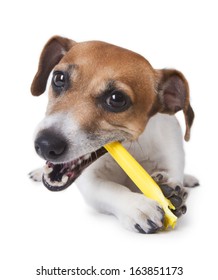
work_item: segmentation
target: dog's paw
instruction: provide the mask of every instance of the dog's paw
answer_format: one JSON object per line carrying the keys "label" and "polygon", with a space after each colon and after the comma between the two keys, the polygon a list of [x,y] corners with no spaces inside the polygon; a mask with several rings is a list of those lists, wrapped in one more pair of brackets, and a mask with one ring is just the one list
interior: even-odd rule
{"label": "dog's paw", "polygon": [[177,182],[171,178],[169,178],[167,173],[163,171],[164,172],[155,172],[152,176],[152,177],[160,187],[165,197],[168,198],[175,207],[175,210],[171,211],[178,217],[186,213],[187,209],[185,203],[188,196],[188,192],[187,189]]}
{"label": "dog's paw", "polygon": [[184,179],[184,187],[191,188],[193,188],[199,186],[200,184],[198,179],[191,175],[185,174]]}
{"label": "dog's paw", "polygon": [[159,231],[163,228],[164,216],[164,212],[160,206],[154,201],[148,198],[141,194],[130,192],[127,196],[122,202],[122,204],[117,214],[118,218],[124,226],[126,228],[133,231],[141,233],[154,233]]}
{"label": "dog's paw", "polygon": [[36,182],[40,182],[42,181],[43,169],[44,168],[37,168],[39,169],[34,170],[28,174],[29,178]]}

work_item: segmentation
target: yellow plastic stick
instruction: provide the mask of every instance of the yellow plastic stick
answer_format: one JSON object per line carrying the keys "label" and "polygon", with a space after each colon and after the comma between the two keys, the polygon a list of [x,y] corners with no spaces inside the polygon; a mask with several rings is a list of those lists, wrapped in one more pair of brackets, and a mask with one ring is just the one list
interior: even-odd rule
{"label": "yellow plastic stick", "polygon": [[118,142],[114,142],[105,145],[104,147],[125,172],[141,191],[147,197],[157,201],[162,207],[165,213],[165,219],[164,224],[165,228],[171,227],[174,228],[176,224],[177,218],[169,209],[176,209],[169,200],[165,198],[160,188],[147,172],[144,169],[129,153],[122,145],[122,144]]}

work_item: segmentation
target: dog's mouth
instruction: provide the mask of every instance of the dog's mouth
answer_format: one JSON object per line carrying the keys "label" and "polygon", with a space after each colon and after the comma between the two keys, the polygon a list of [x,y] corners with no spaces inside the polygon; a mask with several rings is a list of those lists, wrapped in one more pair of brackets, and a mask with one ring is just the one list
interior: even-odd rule
{"label": "dog's mouth", "polygon": [[107,152],[105,148],[103,147],[102,147],[96,151],[82,156],[69,162],[61,164],[55,164],[48,161],[47,161],[45,166],[44,167],[44,173],[42,179],[42,181],[46,188],[47,188],[51,191],[60,191],[65,189],[71,185],[81,174],[88,166],[96,160]]}

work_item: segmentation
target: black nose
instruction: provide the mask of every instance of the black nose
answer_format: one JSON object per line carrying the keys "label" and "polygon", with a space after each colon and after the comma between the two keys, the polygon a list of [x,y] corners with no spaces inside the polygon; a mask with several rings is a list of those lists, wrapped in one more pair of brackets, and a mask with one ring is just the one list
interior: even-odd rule
{"label": "black nose", "polygon": [[40,132],[35,141],[35,149],[38,155],[45,159],[50,161],[55,160],[59,158],[64,155],[64,154],[67,149],[67,142],[64,138],[64,137],[52,131],[48,130],[45,130]]}

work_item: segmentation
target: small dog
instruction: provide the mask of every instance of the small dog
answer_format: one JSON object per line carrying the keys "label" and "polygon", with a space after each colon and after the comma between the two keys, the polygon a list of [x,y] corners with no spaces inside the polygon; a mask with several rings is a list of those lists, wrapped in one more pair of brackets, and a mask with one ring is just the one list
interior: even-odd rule
{"label": "small dog", "polygon": [[49,74],[53,70],[49,95],[49,99],[46,116],[38,126],[35,137],[35,148],[37,153],[47,161],[44,168],[31,172],[30,177],[36,181],[42,181],[49,190],[56,191],[65,189],[75,180],[87,202],[102,212],[115,215],[127,229],[142,233],[153,233],[163,229],[164,213],[158,203],[141,194],[103,147],[107,142],[120,141],[150,174],[160,187],[165,195],[176,206],[174,212],[178,217],[186,212],[185,202],[188,194],[187,187],[193,187],[198,185],[198,180],[192,176],[184,174],[184,153],[181,129],[174,114],[183,109],[186,124],[185,141],[190,139],[190,130],[194,117],[194,113],[190,104],[188,83],[182,73],[173,69],[155,70],[145,58],[129,50],[100,41],[94,41],[78,43],[66,38],[55,36],[48,41],[41,54],[38,69],[31,86],[31,91],[34,96],[39,96],[45,91]]}

